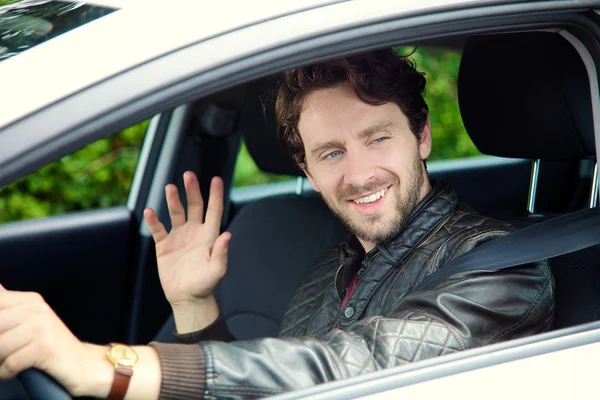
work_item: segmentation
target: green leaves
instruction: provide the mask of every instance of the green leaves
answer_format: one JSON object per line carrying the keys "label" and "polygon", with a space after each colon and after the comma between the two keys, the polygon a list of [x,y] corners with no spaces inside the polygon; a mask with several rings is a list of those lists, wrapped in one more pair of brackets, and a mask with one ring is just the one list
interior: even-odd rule
{"label": "green leaves", "polygon": [[250,155],[244,142],[242,142],[236,163],[236,166],[234,172],[234,178],[233,187],[238,187],[264,184],[294,179],[294,177],[283,175],[279,175],[263,172],[258,167]]}
{"label": "green leaves", "polygon": [[[481,155],[469,137],[463,125],[458,104],[458,73],[461,56],[459,52],[440,49],[429,49],[417,49],[412,57],[417,65],[417,69],[424,72],[427,80],[425,99],[428,105],[432,127],[433,146],[429,161],[443,160]],[[406,48],[401,48],[400,53],[407,53]]]}
{"label": "green leaves", "polygon": [[33,218],[38,218],[73,211],[108,207],[125,204],[139,155],[143,139],[149,122],[145,121],[107,138],[93,143],[80,150],[46,166],[32,174],[0,190],[0,221],[12,221]]}

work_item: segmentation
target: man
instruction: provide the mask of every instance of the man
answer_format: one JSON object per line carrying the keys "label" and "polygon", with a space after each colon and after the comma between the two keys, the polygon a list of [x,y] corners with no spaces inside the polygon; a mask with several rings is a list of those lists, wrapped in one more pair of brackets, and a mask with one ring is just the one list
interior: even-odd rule
{"label": "man", "polygon": [[[406,59],[384,50],[287,71],[275,105],[281,138],[324,201],[353,234],[338,248],[311,269],[293,298],[282,323],[280,338],[235,342],[219,314],[212,291],[226,271],[229,232],[219,234],[223,203],[223,184],[218,178],[212,181],[206,219],[197,180],[191,172],[184,175],[188,206],[187,219],[174,185],[166,186],[166,196],[173,228],[168,234],[151,209],[144,214],[155,241],[161,283],[175,315],[178,344],[153,343],[133,348],[139,358],[132,377],[123,378],[105,358],[108,347],[80,343],[35,293],[0,292],[0,376],[5,378],[32,366],[49,372],[73,394],[122,398],[125,385],[128,399],[225,397],[229,398],[262,397],[548,330],[552,325],[554,281],[546,262],[515,267],[498,272],[472,271],[449,277],[434,289],[422,292],[412,290],[419,282],[451,260],[481,244],[512,231],[510,225],[481,216],[459,202],[449,185],[428,180],[425,162],[431,151],[431,131],[427,107],[422,96],[426,80]],[[123,358],[130,348],[120,348]]]}

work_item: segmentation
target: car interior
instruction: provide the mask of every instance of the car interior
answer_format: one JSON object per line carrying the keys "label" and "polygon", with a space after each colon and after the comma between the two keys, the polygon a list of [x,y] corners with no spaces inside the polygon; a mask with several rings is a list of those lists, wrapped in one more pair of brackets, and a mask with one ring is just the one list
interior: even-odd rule
{"label": "car interior", "polygon": [[[459,98],[461,114],[469,135],[481,152],[492,156],[532,160],[540,163],[535,202],[528,207],[531,162],[499,168],[430,172],[430,178],[450,181],[463,201],[479,211],[523,227],[575,210],[590,206],[592,171],[580,171],[594,166],[584,161],[593,158],[595,154],[589,82],[585,67],[575,49],[563,38],[556,34],[535,32],[469,38],[464,45],[459,75]],[[294,289],[307,268],[319,259],[326,249],[341,242],[348,233],[328,210],[318,194],[310,189],[299,193],[279,195],[253,201],[236,211],[229,227],[232,235],[228,273],[219,286],[217,294],[220,307],[234,336],[240,340],[277,335],[278,327]],[[552,259],[550,263],[557,282],[555,327],[560,328],[597,320],[600,315],[600,273],[594,262],[599,249],[591,248]],[[303,175],[276,138],[273,103],[266,105],[266,116],[260,112],[266,100],[273,98],[275,77],[248,85],[240,123],[250,154],[263,171],[298,176]],[[155,339],[161,341],[172,341],[173,321],[169,319]]]}
{"label": "car interior", "polygon": [[[226,209],[222,228],[233,233],[229,248],[228,272],[214,292],[230,330],[238,340],[275,336],[291,295],[305,272],[328,248],[336,246],[349,234],[310,186],[277,138],[274,117],[274,101],[280,75],[273,75],[222,91],[156,116],[151,126],[155,131],[144,173],[136,180],[137,197],[125,206],[0,225],[0,246],[9,265],[0,271],[4,286],[39,292],[80,339],[98,343],[113,341],[144,344],[151,340],[173,342],[174,323],[159,283],[152,239],[141,225],[141,211],[146,204],[157,204],[159,216],[166,222],[166,206],[153,185],[156,175],[166,176],[182,188],[181,175],[187,169],[197,172],[205,198],[211,176],[223,176],[226,189]],[[479,150],[488,157],[427,164],[431,179],[451,182],[460,200],[481,213],[524,227],[570,212],[596,206],[597,199],[594,130],[589,74],[579,52],[565,37],[555,32],[536,31],[459,37],[416,43],[420,46],[454,48],[462,53],[458,83],[459,107],[466,130]],[[600,251],[597,246],[549,260],[556,282],[556,330],[600,319],[600,270],[595,263]],[[236,159],[242,138],[260,170],[296,178],[285,182],[230,190]],[[161,150],[172,145],[179,149],[177,159],[161,159]],[[7,398],[26,398],[15,382]]]}

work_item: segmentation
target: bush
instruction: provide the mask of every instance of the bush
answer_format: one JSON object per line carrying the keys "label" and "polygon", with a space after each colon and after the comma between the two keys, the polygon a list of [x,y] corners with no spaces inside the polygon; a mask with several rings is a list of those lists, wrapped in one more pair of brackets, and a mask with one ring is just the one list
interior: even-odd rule
{"label": "bush", "polygon": [[78,210],[102,208],[125,204],[143,140],[148,124],[148,120],[126,129],[108,138],[97,141],[74,153],[54,162],[0,190],[0,221],[12,221],[31,218],[38,218]]}

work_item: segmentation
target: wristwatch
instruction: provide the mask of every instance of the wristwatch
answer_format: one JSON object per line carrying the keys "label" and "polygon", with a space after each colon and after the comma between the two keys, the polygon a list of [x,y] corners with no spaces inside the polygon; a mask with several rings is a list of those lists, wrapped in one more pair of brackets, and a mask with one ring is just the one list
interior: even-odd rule
{"label": "wristwatch", "polygon": [[119,343],[110,343],[110,348],[106,354],[109,360],[115,367],[115,373],[113,383],[107,398],[107,400],[123,400],[127,392],[133,372],[133,369],[138,361],[138,355],[130,346]]}

